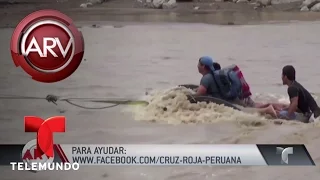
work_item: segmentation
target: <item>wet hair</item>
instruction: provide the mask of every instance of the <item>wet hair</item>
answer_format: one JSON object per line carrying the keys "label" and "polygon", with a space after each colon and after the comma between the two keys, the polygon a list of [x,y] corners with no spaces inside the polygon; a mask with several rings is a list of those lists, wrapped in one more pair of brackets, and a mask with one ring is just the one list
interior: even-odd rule
{"label": "wet hair", "polygon": [[214,61],[213,66],[215,70],[220,70],[221,68],[220,64],[215,62]]}
{"label": "wet hair", "polygon": [[284,66],[282,70],[282,75],[287,77],[289,79],[287,80],[294,81],[295,81],[295,68],[291,65],[286,65],[288,66]]}

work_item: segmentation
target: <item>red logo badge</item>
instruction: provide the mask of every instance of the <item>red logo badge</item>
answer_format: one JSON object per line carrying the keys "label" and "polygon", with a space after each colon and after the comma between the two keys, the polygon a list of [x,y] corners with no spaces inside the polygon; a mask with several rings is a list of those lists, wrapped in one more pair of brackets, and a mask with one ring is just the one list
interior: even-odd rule
{"label": "red logo badge", "polygon": [[[54,160],[54,146],[53,133],[58,132],[65,132],[65,117],[61,116],[57,116],[49,118],[45,120],[35,116],[26,116],[24,122],[25,128],[25,132],[37,132],[37,138],[28,142],[24,147],[22,151],[22,158],[23,162],[27,163],[29,167],[36,168],[38,172],[41,170],[40,163],[46,163],[51,164]],[[35,167],[32,163],[36,163]]]}
{"label": "red logo badge", "polygon": [[82,60],[84,53],[84,42],[82,34],[73,23],[69,17],[56,10],[39,10],[25,17],[17,26],[12,36],[11,43],[11,55],[16,66],[19,66],[35,80],[40,82],[51,83],[63,80],[71,75],[79,66]]}
{"label": "red logo badge", "polygon": [[45,155],[49,157],[53,157],[54,156],[53,143],[53,133],[56,132],[65,132],[65,117],[61,116],[58,116],[52,117],[46,120],[44,120],[38,117],[32,116],[26,116],[25,119],[25,132],[37,132],[37,147],[35,152],[35,156],[38,157],[42,157],[40,156]]}

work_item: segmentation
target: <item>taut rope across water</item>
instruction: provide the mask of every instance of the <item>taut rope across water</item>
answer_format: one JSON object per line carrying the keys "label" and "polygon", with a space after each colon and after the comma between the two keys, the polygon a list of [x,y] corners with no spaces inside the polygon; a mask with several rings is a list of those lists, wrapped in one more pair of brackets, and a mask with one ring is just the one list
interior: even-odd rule
{"label": "taut rope across water", "polygon": [[[134,100],[126,100],[99,98],[59,98],[61,97],[55,95],[49,94],[44,98],[40,97],[22,96],[4,95],[0,95],[0,99],[4,99],[29,100],[46,100],[55,104],[56,106],[58,101],[63,101],[68,103],[74,106],[85,109],[104,109],[114,107],[120,105],[148,105],[148,102],[146,101]],[[101,107],[88,107],[77,104],[71,101],[93,102],[98,103],[103,103],[112,104],[112,105]]]}

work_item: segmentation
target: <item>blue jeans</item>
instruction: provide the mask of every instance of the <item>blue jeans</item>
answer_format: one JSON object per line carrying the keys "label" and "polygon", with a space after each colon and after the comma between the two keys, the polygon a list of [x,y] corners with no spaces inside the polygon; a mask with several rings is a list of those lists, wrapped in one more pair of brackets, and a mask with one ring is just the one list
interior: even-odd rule
{"label": "blue jeans", "polygon": [[284,110],[283,110],[279,112],[279,118],[285,118],[286,120],[287,116],[290,120],[296,120],[297,116],[297,114],[295,111],[289,118],[288,113],[288,111]]}

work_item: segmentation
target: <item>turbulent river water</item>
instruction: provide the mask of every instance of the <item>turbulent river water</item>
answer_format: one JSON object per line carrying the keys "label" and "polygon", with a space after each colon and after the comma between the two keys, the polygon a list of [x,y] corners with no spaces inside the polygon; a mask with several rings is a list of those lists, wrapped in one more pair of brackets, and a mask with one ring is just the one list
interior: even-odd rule
{"label": "turbulent river water", "polygon": [[[198,58],[203,55],[210,55],[223,66],[234,64],[239,65],[252,89],[256,100],[267,101],[287,102],[286,87],[281,85],[281,70],[284,65],[290,64],[296,67],[298,81],[317,96],[320,91],[320,83],[317,79],[320,75],[318,66],[320,43],[319,35],[320,22],[300,22],[285,24],[234,26],[220,26],[200,24],[133,24],[121,27],[105,26],[99,28],[81,27],[86,45],[84,60],[77,71],[66,80],[52,84],[42,84],[34,81],[19,68],[15,67],[10,56],[9,45],[12,29],[1,29],[0,41],[2,42],[0,68],[0,94],[44,97],[48,94],[54,94],[65,97],[88,97],[142,99],[149,98],[153,100],[148,107],[134,106],[123,106],[102,110],[85,110],[60,102],[58,106],[39,100],[1,100],[0,106],[1,134],[0,143],[24,143],[35,138],[35,133],[25,134],[23,128],[23,116],[34,115],[45,117],[64,114],[67,118],[67,133],[55,135],[55,142],[60,143],[170,143],[254,143],[305,143],[317,165],[320,155],[318,150],[320,145],[319,129],[317,124],[304,124],[288,122],[277,126],[265,118],[252,114],[247,114],[212,104],[208,105],[203,104],[193,105],[187,103],[182,93],[187,90],[173,90],[176,85],[189,83],[198,84],[201,76],[197,71]],[[97,167],[83,167],[77,172],[43,172],[34,174],[29,172],[11,172],[10,167],[1,167],[2,179],[100,179],[122,180],[127,179],[149,180],[180,179],[187,180],[206,179],[229,180],[233,179],[282,180],[318,179],[320,172],[318,168],[296,167],[199,167],[192,166],[178,167],[114,167],[101,166]],[[85,104],[93,106],[103,106],[103,104]],[[167,107],[168,111],[163,112],[163,106]],[[148,97],[144,96],[148,91]]]}

